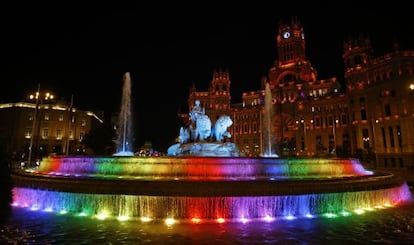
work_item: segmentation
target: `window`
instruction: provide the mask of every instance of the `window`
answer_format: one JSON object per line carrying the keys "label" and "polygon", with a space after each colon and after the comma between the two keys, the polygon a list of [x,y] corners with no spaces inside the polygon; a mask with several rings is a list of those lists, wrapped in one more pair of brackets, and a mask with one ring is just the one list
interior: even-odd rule
{"label": "window", "polygon": [[87,120],[83,119],[81,121],[81,126],[86,126],[86,121]]}
{"label": "window", "polygon": [[317,127],[321,127],[321,122],[320,117],[315,117],[315,126]]}
{"label": "window", "polygon": [[44,139],[48,138],[48,128],[43,128],[42,133],[42,138]]}
{"label": "window", "polygon": [[394,139],[393,134],[393,128],[391,127],[389,127],[389,133],[390,141],[390,145],[391,147],[395,147]]}
{"label": "window", "polygon": [[369,141],[370,141],[368,129],[363,129],[362,132],[363,139],[363,143],[364,149],[369,149]]}
{"label": "window", "polygon": [[385,129],[383,126],[381,129],[382,133],[383,147],[386,148],[387,148],[386,136]]}
{"label": "window", "polygon": [[403,158],[399,158],[399,168],[402,169],[404,168],[404,165]]}
{"label": "window", "polygon": [[391,109],[390,104],[385,104],[384,106],[385,116],[389,117],[390,115],[391,117]]}
{"label": "window", "polygon": [[58,120],[61,121],[63,121],[64,117],[63,114],[59,114]]}
{"label": "window", "polygon": [[24,132],[24,137],[27,138],[31,138],[31,136],[32,128],[26,128]]}
{"label": "window", "polygon": [[365,109],[361,109],[361,120],[367,120],[367,114]]}
{"label": "window", "polygon": [[61,129],[57,129],[56,136],[56,137],[58,140],[62,139],[62,130]]}
{"label": "window", "polygon": [[333,126],[333,117],[334,116],[330,115],[328,117],[328,126]]}
{"label": "window", "polygon": [[400,147],[401,149],[402,145],[402,135],[401,128],[398,124],[396,127],[397,131],[398,147]]}
{"label": "window", "polygon": [[48,121],[50,117],[49,114],[50,113],[45,113],[44,116],[44,120]]}
{"label": "window", "polygon": [[347,125],[348,124],[347,115],[343,114],[342,116],[341,114],[341,124],[343,125]]}
{"label": "window", "polygon": [[83,131],[81,131],[79,135],[79,141],[83,141],[85,136],[85,132]]}

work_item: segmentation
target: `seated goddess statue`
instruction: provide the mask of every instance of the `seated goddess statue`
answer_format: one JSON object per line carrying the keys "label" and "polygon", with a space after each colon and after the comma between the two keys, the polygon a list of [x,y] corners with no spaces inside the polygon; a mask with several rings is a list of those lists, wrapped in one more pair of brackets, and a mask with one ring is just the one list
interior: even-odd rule
{"label": "seated goddess statue", "polygon": [[200,102],[199,100],[195,100],[195,104],[190,113],[190,117],[193,122],[196,122],[198,118],[199,118],[203,115],[205,115],[205,110],[204,108],[200,106]]}

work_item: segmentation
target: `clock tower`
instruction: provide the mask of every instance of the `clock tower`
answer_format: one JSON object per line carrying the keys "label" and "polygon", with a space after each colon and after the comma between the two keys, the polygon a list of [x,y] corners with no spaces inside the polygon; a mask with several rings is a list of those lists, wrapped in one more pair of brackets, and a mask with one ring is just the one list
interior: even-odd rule
{"label": "clock tower", "polygon": [[279,27],[279,31],[277,37],[276,36],[277,45],[278,59],[279,65],[283,65],[289,63],[306,60],[305,47],[305,38],[303,28],[299,21],[293,16],[290,23],[280,23]]}

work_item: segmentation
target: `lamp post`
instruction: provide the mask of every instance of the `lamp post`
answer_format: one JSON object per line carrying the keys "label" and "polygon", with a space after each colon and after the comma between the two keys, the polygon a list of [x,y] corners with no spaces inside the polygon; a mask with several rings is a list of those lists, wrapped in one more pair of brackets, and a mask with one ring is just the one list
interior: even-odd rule
{"label": "lamp post", "polygon": [[38,123],[38,112],[44,100],[52,100],[54,99],[54,95],[49,92],[44,92],[43,94],[40,90],[40,84],[38,84],[38,88],[36,92],[36,93],[28,95],[30,100],[35,100],[35,104],[33,120],[31,132],[30,142],[29,149],[28,164],[31,165],[33,150],[34,147],[38,147],[37,142],[35,145],[34,139],[36,136],[36,142],[38,141],[39,137],[40,123]]}
{"label": "lamp post", "polygon": [[334,118],[336,117],[334,115],[333,122],[333,150],[332,148],[333,154],[336,154],[336,125],[339,124],[339,120]]}
{"label": "lamp post", "polygon": [[73,105],[73,95],[72,95],[69,109],[68,118],[68,122],[67,139],[65,151],[65,154],[68,155],[69,155],[70,151],[70,141],[72,121]]}

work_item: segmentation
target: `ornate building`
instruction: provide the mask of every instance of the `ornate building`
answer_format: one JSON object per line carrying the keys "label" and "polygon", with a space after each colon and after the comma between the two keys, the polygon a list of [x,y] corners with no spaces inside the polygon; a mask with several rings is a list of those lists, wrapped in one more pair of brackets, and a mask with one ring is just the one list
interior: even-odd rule
{"label": "ornate building", "polygon": [[393,46],[393,51],[380,57],[373,57],[373,52],[369,38],[360,37],[354,40],[350,39],[344,42],[343,59],[345,67],[344,81],[341,83],[337,77],[319,79],[317,71],[306,57],[306,37],[302,25],[296,18],[292,18],[289,23],[280,23],[276,40],[278,58],[261,80],[262,90],[243,92],[241,104],[230,104],[230,76],[228,71],[214,71],[209,92],[197,92],[194,87],[190,89],[189,104],[191,109],[195,99],[202,101],[208,115],[213,119],[221,113],[228,114],[233,118],[232,135],[231,139],[246,155],[259,156],[263,154],[266,139],[264,135],[265,89],[267,84],[271,91],[274,115],[271,121],[271,133],[276,140],[272,143],[279,156],[338,156],[343,157],[356,156],[361,157],[374,168],[396,169],[413,171],[414,157],[414,75],[414,51],[401,51],[397,42]]}
{"label": "ornate building", "polygon": [[414,106],[414,60],[414,51],[406,51],[400,50],[399,45],[395,42],[391,52],[379,57],[373,57],[373,51],[369,38],[361,37],[355,40],[349,40],[344,43],[343,59],[345,64],[345,75],[347,87],[347,96],[350,109],[350,116],[352,124],[352,141],[355,149],[362,149],[370,153],[373,159],[370,159],[374,168],[394,169],[407,170],[412,173],[414,172]]}

